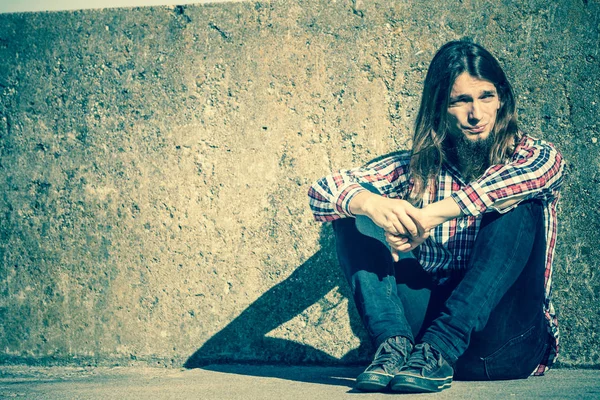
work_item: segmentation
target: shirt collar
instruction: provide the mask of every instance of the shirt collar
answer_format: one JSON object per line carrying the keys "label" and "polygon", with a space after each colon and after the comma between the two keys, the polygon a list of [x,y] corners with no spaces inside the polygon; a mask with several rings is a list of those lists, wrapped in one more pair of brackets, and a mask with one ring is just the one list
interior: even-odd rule
{"label": "shirt collar", "polygon": [[461,186],[465,186],[467,184],[459,171],[455,166],[451,164],[444,160],[443,165],[444,167],[448,172]]}

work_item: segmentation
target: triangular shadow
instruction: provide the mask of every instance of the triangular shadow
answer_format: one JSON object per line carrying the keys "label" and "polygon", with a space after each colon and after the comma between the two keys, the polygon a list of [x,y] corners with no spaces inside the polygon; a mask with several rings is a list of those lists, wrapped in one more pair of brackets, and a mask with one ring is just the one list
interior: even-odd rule
{"label": "triangular shadow", "polygon": [[[232,365],[221,365],[227,363],[267,364],[280,363],[300,365],[314,364],[325,365],[351,365],[366,362],[372,350],[371,345],[356,311],[353,301],[348,300],[351,330],[361,339],[361,345],[339,359],[311,346],[289,340],[267,337],[267,333],[290,320],[321,299],[338,285],[341,295],[351,297],[347,283],[339,267],[335,252],[335,244],[331,224],[322,224],[319,241],[321,249],[296,269],[289,277],[266,292],[224,328],[209,339],[184,363],[185,368],[198,368],[242,374],[263,374],[271,369],[259,368],[248,368]],[[298,375],[292,372],[288,373],[273,369],[278,376],[285,379],[300,380],[310,379],[314,383],[338,384],[351,386],[351,380],[328,377],[315,377],[310,374]]]}

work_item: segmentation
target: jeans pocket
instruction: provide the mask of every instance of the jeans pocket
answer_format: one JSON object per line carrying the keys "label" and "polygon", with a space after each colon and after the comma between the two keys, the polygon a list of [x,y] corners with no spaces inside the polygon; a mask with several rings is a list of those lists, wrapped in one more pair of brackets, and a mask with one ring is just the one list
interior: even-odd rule
{"label": "jeans pocket", "polygon": [[546,349],[547,343],[537,324],[528,329],[522,334],[511,339],[499,349],[483,360],[488,379],[494,380],[511,379],[523,379],[528,377],[539,363]]}

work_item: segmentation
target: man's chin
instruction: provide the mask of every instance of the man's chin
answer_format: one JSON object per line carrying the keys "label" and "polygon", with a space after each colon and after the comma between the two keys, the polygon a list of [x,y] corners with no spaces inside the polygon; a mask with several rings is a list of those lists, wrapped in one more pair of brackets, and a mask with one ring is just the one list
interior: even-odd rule
{"label": "man's chin", "polygon": [[469,142],[478,142],[487,140],[489,138],[490,132],[488,131],[483,132],[479,133],[474,133],[467,131],[463,131],[464,133],[464,138]]}
{"label": "man's chin", "polygon": [[461,166],[463,177],[469,182],[479,177],[485,170],[489,164],[489,155],[494,141],[494,137],[493,133],[487,132],[483,132],[479,134],[462,135],[457,141],[453,143],[455,156],[457,161]]}

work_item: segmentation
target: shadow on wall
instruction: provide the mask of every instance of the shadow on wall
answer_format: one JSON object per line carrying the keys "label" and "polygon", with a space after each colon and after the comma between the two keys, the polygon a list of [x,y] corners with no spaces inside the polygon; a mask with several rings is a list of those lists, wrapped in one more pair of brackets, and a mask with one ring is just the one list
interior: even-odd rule
{"label": "shadow on wall", "polygon": [[[289,277],[266,292],[223,329],[212,337],[185,362],[184,368],[202,368],[216,371],[250,375],[254,375],[253,370],[243,366],[222,365],[228,363],[257,363],[322,364],[339,365],[364,364],[370,362],[374,350],[357,312],[346,280],[337,261],[334,236],[331,223],[321,224],[319,243],[321,249],[296,269]],[[300,314],[306,309],[319,301],[335,287],[339,287],[340,293],[351,300],[347,302],[351,330],[360,340],[360,346],[338,359],[311,346],[290,340],[266,337],[269,332]],[[337,384],[352,386],[346,378],[354,378],[358,373],[351,368],[344,370],[347,376],[341,377],[318,376],[304,378],[316,383]],[[289,372],[275,370],[270,376],[295,380],[304,380],[293,371]],[[401,150],[378,156],[368,162],[372,163],[397,154]],[[336,374],[343,372],[336,368]],[[259,375],[266,373],[261,369]]]}
{"label": "shadow on wall", "polygon": [[[308,364],[312,363],[331,364],[350,364],[366,360],[371,350],[371,346],[363,328],[352,300],[348,301],[351,329],[361,340],[361,345],[347,354],[341,360],[311,346],[289,340],[267,337],[267,333],[290,320],[321,299],[338,285],[343,296],[351,297],[347,283],[339,267],[335,252],[335,244],[331,224],[322,224],[320,236],[321,249],[296,269],[289,277],[266,292],[224,328],[211,338],[187,360],[184,366],[188,368],[196,368],[218,363],[236,362]],[[219,371],[225,372],[222,367],[217,367]]]}

